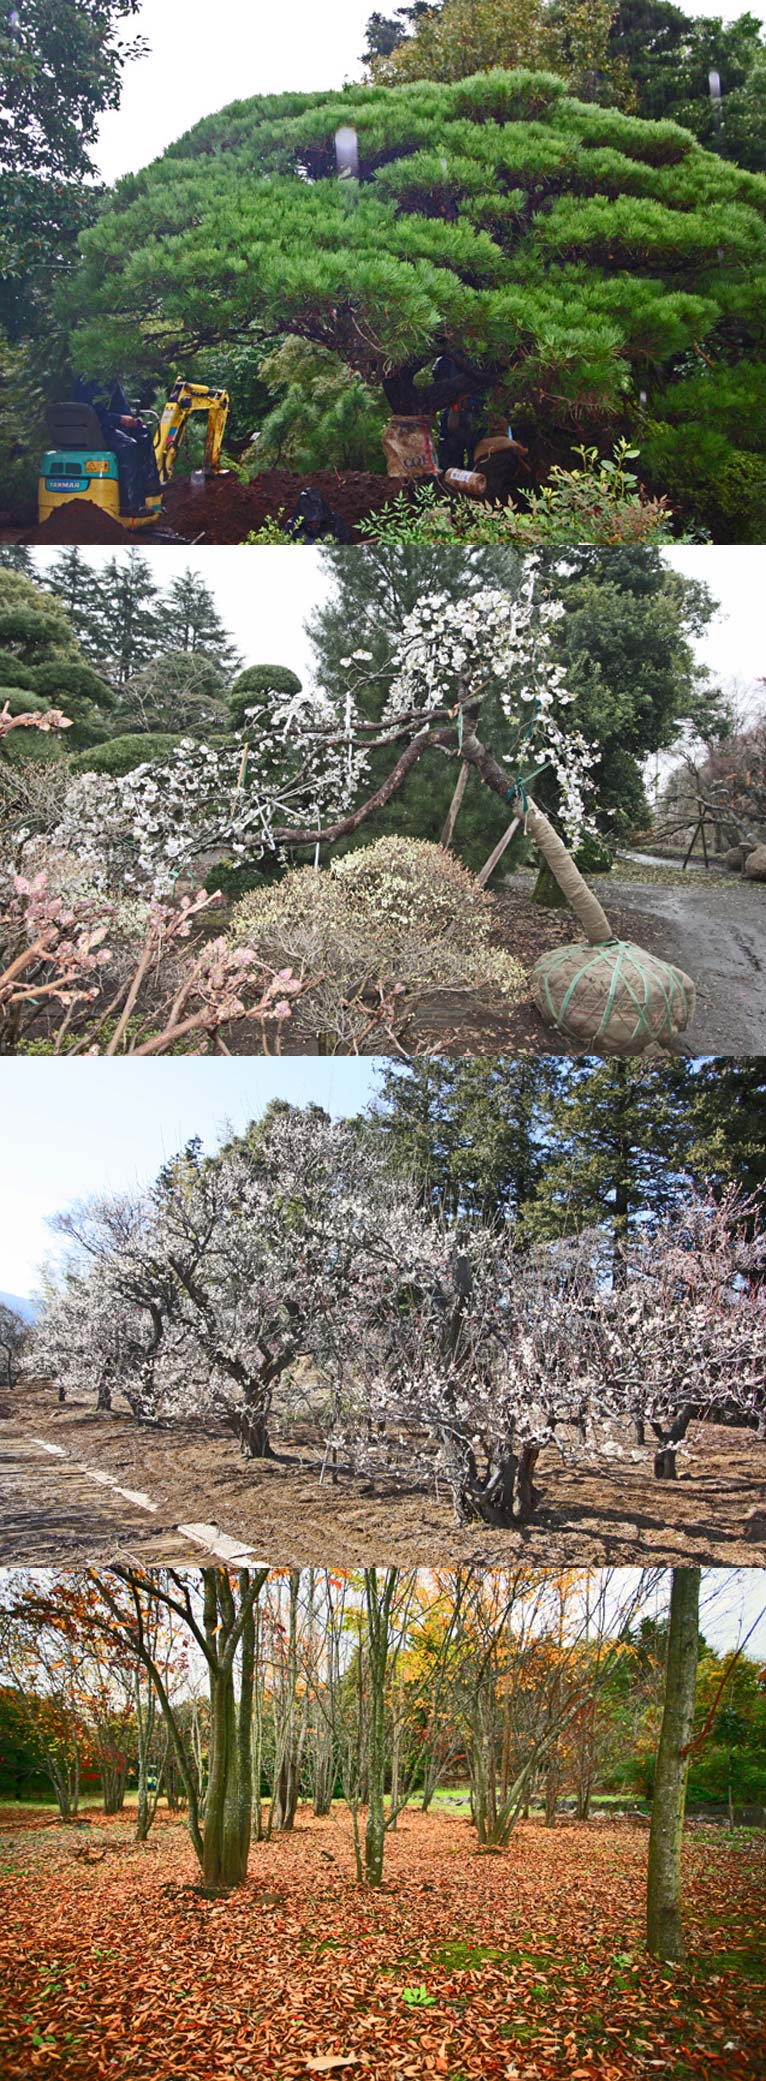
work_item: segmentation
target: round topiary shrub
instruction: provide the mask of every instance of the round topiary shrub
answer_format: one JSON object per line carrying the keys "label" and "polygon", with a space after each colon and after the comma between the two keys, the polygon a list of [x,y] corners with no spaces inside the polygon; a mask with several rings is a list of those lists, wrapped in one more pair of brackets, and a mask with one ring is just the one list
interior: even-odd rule
{"label": "round topiary shrub", "polygon": [[265,664],[250,666],[238,676],[228,695],[228,706],[233,728],[240,728],[244,725],[247,711],[260,706],[263,701],[272,706],[275,696],[280,703],[301,692],[303,682],[291,669],[282,666]]}
{"label": "round topiary shrub", "polygon": [[517,1002],[524,993],[527,977],[510,955],[492,944],[493,903],[455,856],[433,843],[390,835],[334,861],[329,870],[295,869],[274,887],[249,894],[236,906],[229,934],[234,944],[251,946],[267,962],[323,979],[294,1012],[304,1032],[321,1033],[338,1047],[354,1045],[363,1033],[370,1039],[370,1005],[376,994],[411,996],[424,989],[464,991],[490,987],[507,1004]]}

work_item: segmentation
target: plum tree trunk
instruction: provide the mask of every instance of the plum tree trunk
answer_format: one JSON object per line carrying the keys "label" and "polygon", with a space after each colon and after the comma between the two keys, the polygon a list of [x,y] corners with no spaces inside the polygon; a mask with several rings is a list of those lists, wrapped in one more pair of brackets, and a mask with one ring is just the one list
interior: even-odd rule
{"label": "plum tree trunk", "polygon": [[684,1953],[681,1911],[681,1855],[688,1765],[687,1750],[693,1723],[698,1647],[700,1573],[699,1568],[673,1569],[666,1661],[663,1715],[657,1754],[650,1839],[647,1890],[647,1942],[650,1953],[661,1960],[682,1961]]}

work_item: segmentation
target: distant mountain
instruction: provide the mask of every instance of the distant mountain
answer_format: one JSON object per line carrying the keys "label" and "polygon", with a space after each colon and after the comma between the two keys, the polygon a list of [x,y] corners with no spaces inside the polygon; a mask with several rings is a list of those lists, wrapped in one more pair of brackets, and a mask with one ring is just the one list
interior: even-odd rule
{"label": "distant mountain", "polygon": [[36,1311],[34,1304],[29,1298],[24,1298],[14,1294],[0,1290],[0,1305],[4,1305],[10,1309],[26,1323],[34,1323]]}

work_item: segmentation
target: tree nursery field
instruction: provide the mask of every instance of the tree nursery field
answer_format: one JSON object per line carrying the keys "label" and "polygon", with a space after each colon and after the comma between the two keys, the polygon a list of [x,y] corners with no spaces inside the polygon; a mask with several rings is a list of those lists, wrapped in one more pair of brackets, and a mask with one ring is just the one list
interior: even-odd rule
{"label": "tree nursery field", "polygon": [[[378,1552],[417,1562],[424,1541],[442,1558],[575,1552],[582,1561],[616,1557],[754,1561],[764,1550],[764,1151],[762,1062],[564,1063],[550,1058],[379,1065],[364,1111],[345,1118],[277,1096],[238,1133],[224,1126],[211,1150],[192,1137],[144,1187],[94,1193],[68,1209],[45,1208],[60,1248],[23,1320],[10,1304],[0,1309],[8,1559],[54,1558],[57,1536],[81,1557],[90,1488],[100,1554],[125,1537],[177,1538],[182,1525],[218,1525],[227,1538],[287,1563]],[[124,1112],[147,1072],[108,1067]],[[40,1090],[39,1134],[69,1073],[63,1064]]]}

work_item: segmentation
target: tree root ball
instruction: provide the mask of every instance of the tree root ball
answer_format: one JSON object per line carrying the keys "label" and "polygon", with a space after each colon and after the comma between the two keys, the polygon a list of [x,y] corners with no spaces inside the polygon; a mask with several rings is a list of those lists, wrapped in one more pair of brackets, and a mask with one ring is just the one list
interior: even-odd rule
{"label": "tree root ball", "polygon": [[597,1045],[605,1055],[637,1056],[653,1043],[671,1047],[693,1019],[696,995],[694,982],[680,970],[631,942],[612,940],[599,945],[569,944],[543,955],[533,968],[531,980],[534,1000],[544,1020],[581,1048]]}

